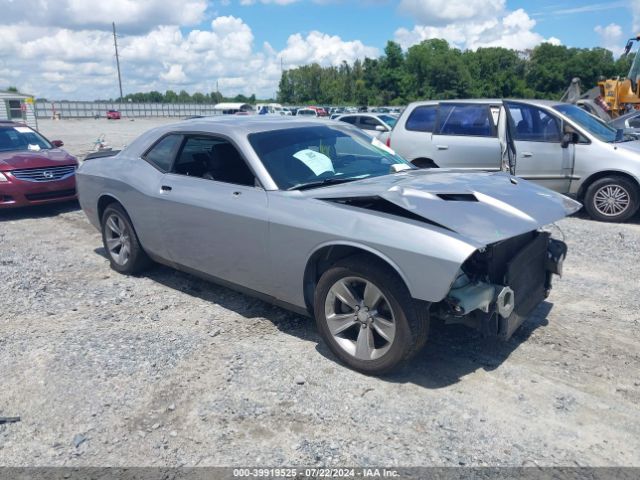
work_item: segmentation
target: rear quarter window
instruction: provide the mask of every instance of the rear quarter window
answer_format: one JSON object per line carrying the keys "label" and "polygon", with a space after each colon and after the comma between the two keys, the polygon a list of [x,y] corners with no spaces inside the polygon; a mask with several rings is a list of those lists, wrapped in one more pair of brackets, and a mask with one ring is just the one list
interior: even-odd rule
{"label": "rear quarter window", "polygon": [[143,155],[143,158],[160,170],[167,173],[171,168],[175,156],[182,140],[182,135],[170,134],[161,139]]}
{"label": "rear quarter window", "polygon": [[410,113],[405,125],[406,129],[411,131],[430,132],[434,132],[437,112],[437,105],[432,105],[430,106],[421,106],[417,107]]}

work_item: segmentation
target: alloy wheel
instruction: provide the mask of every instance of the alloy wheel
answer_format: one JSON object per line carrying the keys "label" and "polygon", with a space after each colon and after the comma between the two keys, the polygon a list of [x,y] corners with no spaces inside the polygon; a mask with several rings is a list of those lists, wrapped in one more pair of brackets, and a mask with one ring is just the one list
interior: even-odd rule
{"label": "alloy wheel", "polygon": [[117,265],[124,266],[128,261],[131,254],[131,236],[126,223],[117,213],[110,214],[105,223],[106,229],[105,233],[107,248],[111,257]]}
{"label": "alloy wheel", "polygon": [[325,316],[328,328],[334,340],[344,351],[360,360],[374,360],[383,356],[390,348],[395,338],[396,332],[396,326],[395,315],[389,302],[380,289],[372,282],[363,278],[354,276],[343,278],[334,283],[328,292],[325,303]]}
{"label": "alloy wheel", "polygon": [[620,185],[614,184],[609,184],[603,186],[597,190],[593,198],[593,203],[596,210],[601,214],[608,217],[612,217],[620,215],[626,211],[630,204],[630,194],[625,188]]}

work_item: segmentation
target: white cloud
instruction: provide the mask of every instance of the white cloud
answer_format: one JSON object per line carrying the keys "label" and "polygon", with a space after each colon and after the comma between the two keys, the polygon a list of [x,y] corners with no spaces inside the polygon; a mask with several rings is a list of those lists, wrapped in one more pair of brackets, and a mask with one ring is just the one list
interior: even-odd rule
{"label": "white cloud", "polygon": [[160,78],[165,81],[172,84],[182,84],[187,83],[187,77],[183,70],[183,66],[174,64],[169,66],[169,70],[166,72],[161,74]]}
{"label": "white cloud", "polygon": [[464,21],[474,19],[481,19],[494,17],[505,9],[505,0],[401,0],[399,6],[399,10],[404,13],[411,15],[416,21],[422,24],[435,25],[455,21]]}
{"label": "white cloud", "polygon": [[203,20],[207,7],[207,0],[109,0],[101,1],[79,0],[4,0],[2,4],[2,14],[0,24],[12,24],[28,20],[29,24],[60,27],[89,29],[98,28],[107,30],[111,28],[111,22],[115,21],[119,30],[134,33],[147,31],[157,25],[167,24],[190,25],[197,24]]}
{"label": "white cloud", "polygon": [[289,66],[311,63],[318,63],[322,65],[340,65],[343,61],[352,62],[358,58],[379,56],[379,51],[375,48],[366,46],[360,41],[343,41],[339,36],[332,36],[316,31],[312,31],[305,38],[300,33],[289,36],[285,49],[280,52],[278,56],[282,58],[284,63]]}
{"label": "white cloud", "polygon": [[[124,35],[119,41],[124,93],[155,90],[163,91],[171,88],[205,92],[214,90],[217,81],[222,93],[230,95],[238,93],[271,96],[276,92],[281,73],[281,59],[286,69],[313,61],[324,65],[336,65],[345,60],[349,62],[365,56],[377,56],[379,51],[356,40],[350,41],[315,31],[306,35],[294,34],[289,37],[284,50],[278,51],[266,42],[256,49],[252,30],[242,19],[231,16],[221,16],[212,20],[207,28],[193,29],[186,33],[177,25],[158,26],[145,33],[134,35]],[[23,90],[41,97],[77,99],[115,98],[118,93],[112,38],[108,31],[97,29],[75,29],[25,24],[4,25],[0,23],[0,87],[15,84]]]}
{"label": "white cloud", "polygon": [[530,49],[541,43],[546,42],[560,44],[560,40],[554,37],[546,39],[534,30],[536,23],[522,8],[511,12],[503,11],[489,19],[480,17],[460,22],[453,22],[443,25],[416,25],[411,31],[403,27],[395,31],[395,40],[405,48],[427,39],[442,38],[459,48],[465,48],[474,50],[481,47],[502,47],[519,50]]}
{"label": "white cloud", "polygon": [[612,51],[615,56],[619,56],[624,50],[624,41],[622,27],[614,22],[604,27],[599,25],[594,28],[594,30],[600,38],[600,45]]}

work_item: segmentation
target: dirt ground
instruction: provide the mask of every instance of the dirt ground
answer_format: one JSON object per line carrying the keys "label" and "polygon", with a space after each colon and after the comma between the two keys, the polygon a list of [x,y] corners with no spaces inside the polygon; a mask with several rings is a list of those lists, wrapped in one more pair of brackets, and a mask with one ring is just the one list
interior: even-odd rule
{"label": "dirt ground", "polygon": [[[140,277],[127,277],[110,270],[98,234],[74,203],[37,209],[0,212],[0,416],[20,416],[22,421],[0,426],[0,465],[17,466],[172,466],[183,465],[482,466],[640,466],[640,267],[638,263],[640,221],[619,225],[592,222],[580,215],[558,222],[570,248],[564,274],[549,297],[508,342],[490,342],[464,327],[434,324],[428,346],[400,372],[383,378],[367,377],[342,367],[320,342],[312,321],[255,299],[158,265]],[[113,146],[125,143],[158,120],[120,121],[43,121],[41,129],[49,139],[62,139],[76,155],[103,131]]]}

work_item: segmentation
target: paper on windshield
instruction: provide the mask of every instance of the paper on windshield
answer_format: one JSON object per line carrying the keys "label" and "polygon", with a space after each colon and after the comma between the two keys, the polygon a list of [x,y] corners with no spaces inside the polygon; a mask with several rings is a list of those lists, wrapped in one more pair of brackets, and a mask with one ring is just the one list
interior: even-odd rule
{"label": "paper on windshield", "polygon": [[28,150],[31,151],[40,151],[41,149],[41,147],[37,144],[28,144]]}
{"label": "paper on windshield", "polygon": [[293,156],[304,163],[317,176],[326,172],[335,172],[331,159],[324,154],[308,149],[304,149],[294,154]]}
{"label": "paper on windshield", "polygon": [[15,130],[20,133],[31,133],[32,130],[30,128],[26,127],[14,127],[14,131]]}

